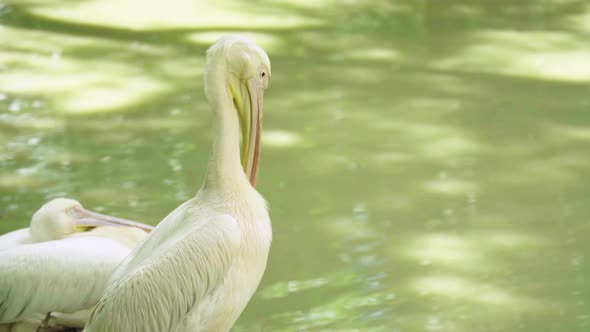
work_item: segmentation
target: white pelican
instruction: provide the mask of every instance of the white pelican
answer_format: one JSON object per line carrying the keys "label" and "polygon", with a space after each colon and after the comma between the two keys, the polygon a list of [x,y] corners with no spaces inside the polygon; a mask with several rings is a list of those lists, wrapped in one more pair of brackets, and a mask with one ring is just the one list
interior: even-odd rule
{"label": "white pelican", "polygon": [[[196,195],[173,211],[159,224],[146,241],[132,252],[115,271],[112,281],[94,310],[84,332],[131,331],[135,332],[180,331],[220,332],[228,331],[237,319],[256,289],[265,270],[272,235],[270,221],[265,200],[254,188],[259,158],[263,92],[268,87],[271,71],[269,58],[263,50],[248,39],[235,36],[227,36],[217,41],[207,52],[204,74],[205,92],[214,113],[214,140],[204,183]],[[240,126],[242,135],[242,165],[240,161]]]}
{"label": "white pelican", "polygon": [[[147,234],[154,227],[85,210],[80,203],[74,200],[61,198],[52,200],[40,208],[32,217],[30,228],[15,231],[0,237],[0,285],[0,331],[35,331],[41,326],[66,324],[71,327],[83,327],[89,315],[89,309],[97,303],[104,290],[111,275],[117,266]],[[47,315],[55,310],[55,314]]]}
{"label": "white pelican", "polygon": [[56,198],[45,204],[32,216],[29,228],[25,228],[13,231],[0,236],[0,250],[9,248],[24,244],[63,239],[80,232],[92,229],[97,226],[110,225],[133,226],[150,232],[154,227],[151,226],[120,218],[110,216],[84,209],[79,202],[71,199],[63,198]]}

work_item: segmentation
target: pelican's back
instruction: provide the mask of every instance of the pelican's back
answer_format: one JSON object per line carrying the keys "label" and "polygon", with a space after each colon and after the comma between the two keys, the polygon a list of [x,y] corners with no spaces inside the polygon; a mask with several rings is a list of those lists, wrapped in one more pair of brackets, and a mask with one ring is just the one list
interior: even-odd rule
{"label": "pelican's back", "polygon": [[241,238],[241,232],[234,218],[228,215],[212,213],[194,200],[183,204],[162,221],[150,237],[126,258],[113,275],[112,282],[96,307],[84,331],[89,332],[118,331],[140,332],[159,331],[193,331],[197,327],[201,331],[210,331],[202,328],[201,321],[184,327],[185,321],[196,307],[215,298],[216,291],[223,282],[239,250]]}
{"label": "pelican's back", "polygon": [[51,311],[72,312],[91,307],[99,300],[114,269],[131,251],[128,247],[110,239],[91,236],[86,236],[46,242],[27,244],[0,251],[0,323],[6,323],[19,321],[37,313],[45,313]]}
{"label": "pelican's back", "polygon": [[18,245],[27,244],[31,243],[30,231],[28,227],[23,229],[19,229],[5,234],[0,237],[0,251],[6,249],[18,246]]}

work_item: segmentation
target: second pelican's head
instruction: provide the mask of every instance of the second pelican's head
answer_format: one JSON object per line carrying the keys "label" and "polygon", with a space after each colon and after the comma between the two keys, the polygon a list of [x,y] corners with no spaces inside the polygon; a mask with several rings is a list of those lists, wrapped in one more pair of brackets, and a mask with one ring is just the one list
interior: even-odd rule
{"label": "second pelican's head", "polygon": [[113,226],[126,226],[139,228],[149,232],[154,228],[151,226],[94,212],[83,208],[79,202],[71,199],[63,198],[58,198],[52,200],[41,207],[33,216],[31,220],[30,227],[31,238],[33,242],[41,242],[61,239],[96,227],[108,225]]}
{"label": "second pelican's head", "polygon": [[[249,39],[239,36],[230,35],[220,38],[207,52],[207,60],[205,68],[205,87],[207,96],[212,103],[216,97],[210,89],[213,85],[225,84],[239,118],[242,135],[242,143],[241,162],[245,172],[253,186],[255,186],[260,154],[260,140],[262,121],[263,95],[265,90],[269,86],[271,74],[271,67],[269,58],[265,51]],[[217,78],[213,76],[212,71],[225,73],[225,77]]]}

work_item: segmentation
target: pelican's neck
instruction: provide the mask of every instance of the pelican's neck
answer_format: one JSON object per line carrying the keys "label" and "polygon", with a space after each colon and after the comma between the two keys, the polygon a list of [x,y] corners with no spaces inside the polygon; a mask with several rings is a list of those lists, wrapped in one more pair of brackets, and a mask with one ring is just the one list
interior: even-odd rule
{"label": "pelican's neck", "polygon": [[212,66],[206,74],[205,85],[210,104],[213,110],[213,128],[214,132],[213,145],[209,160],[207,173],[204,185],[205,188],[217,187],[235,184],[241,184],[247,180],[240,161],[240,126],[237,112],[228,89],[228,84],[224,68],[220,65]]}

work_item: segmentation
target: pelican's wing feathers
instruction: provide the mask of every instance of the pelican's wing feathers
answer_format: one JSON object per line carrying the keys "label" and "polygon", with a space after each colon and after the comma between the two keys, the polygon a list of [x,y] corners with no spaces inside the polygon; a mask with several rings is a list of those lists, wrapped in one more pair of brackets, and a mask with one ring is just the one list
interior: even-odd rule
{"label": "pelican's wing feathers", "polygon": [[[238,254],[241,240],[240,228],[234,218],[226,214],[202,215],[189,227],[178,227],[173,231],[171,225],[179,225],[180,215],[174,212],[159,225],[160,232],[155,231],[144,244],[135,250],[116,271],[116,276],[95,308],[87,325],[85,331],[173,331],[195,305],[204,302],[223,281],[232,263],[232,258]],[[148,256],[144,254],[145,249],[153,253]]]}
{"label": "pelican's wing feathers", "polygon": [[50,311],[71,312],[91,307],[97,302],[105,288],[111,274],[117,266],[129,253],[130,249],[112,240],[98,237],[86,236],[38,243],[26,244],[0,251],[0,324],[18,321],[39,313],[46,313]]}

